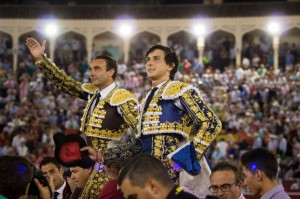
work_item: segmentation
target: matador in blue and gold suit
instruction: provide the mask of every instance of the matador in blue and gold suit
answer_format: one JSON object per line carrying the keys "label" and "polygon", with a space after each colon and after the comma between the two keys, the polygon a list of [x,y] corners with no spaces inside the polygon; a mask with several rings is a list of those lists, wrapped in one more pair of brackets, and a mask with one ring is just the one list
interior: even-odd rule
{"label": "matador in blue and gold suit", "polygon": [[[120,139],[128,129],[132,129],[136,128],[138,111],[134,110],[138,106],[138,102],[132,93],[124,89],[120,89],[115,83],[113,83],[102,91],[99,91],[97,87],[91,84],[83,84],[75,80],[69,76],[62,70],[60,69],[44,55],[43,60],[35,64],[39,66],[39,67],[44,75],[58,88],[66,93],[88,101],[82,117],[80,130],[86,134],[88,143],[95,149],[104,151],[107,150],[108,144],[111,140],[120,140]],[[93,199],[98,197],[100,192],[104,185],[109,179],[106,173],[100,170],[94,169],[84,189],[81,197]],[[94,101],[98,93],[100,93],[101,97],[98,103]]]}
{"label": "matador in blue and gold suit", "polygon": [[[199,161],[208,147],[220,132],[222,126],[220,121],[217,117],[205,104],[202,98],[199,89],[187,83],[169,80],[157,85],[158,89],[155,94],[149,105],[149,107],[143,114],[144,102],[140,107],[140,114],[138,127],[136,136],[137,142],[141,144],[141,153],[149,154],[161,160],[165,160],[170,154],[178,152],[186,146],[192,144],[196,152],[195,156]],[[126,147],[112,149],[106,153],[104,153],[104,162],[108,162],[113,161],[114,158],[120,158],[121,153],[126,153],[131,156],[130,151],[131,146],[127,145]],[[178,182],[179,174],[168,164],[164,164],[168,169],[170,177],[175,181]],[[195,135],[192,140],[193,141],[188,142],[191,134]],[[188,155],[184,151],[184,155]]]}

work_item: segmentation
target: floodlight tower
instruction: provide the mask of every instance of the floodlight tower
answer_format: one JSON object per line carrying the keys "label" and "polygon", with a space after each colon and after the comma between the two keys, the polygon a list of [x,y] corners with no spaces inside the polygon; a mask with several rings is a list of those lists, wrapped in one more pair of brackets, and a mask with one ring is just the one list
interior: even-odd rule
{"label": "floodlight tower", "polygon": [[49,39],[49,51],[50,55],[49,56],[52,61],[54,61],[55,44],[56,37],[58,32],[58,26],[53,22],[51,22],[46,25],[44,30],[45,34]]}
{"label": "floodlight tower", "polygon": [[122,23],[122,24],[119,29],[119,33],[122,38],[123,38],[124,44],[123,52],[124,54],[124,62],[126,65],[129,59],[129,50],[130,38],[132,34],[133,30],[132,26],[131,24],[127,22],[128,23]]}
{"label": "floodlight tower", "polygon": [[198,60],[202,65],[203,61],[203,56],[205,44],[205,34],[206,30],[204,25],[200,24],[198,24],[193,27],[193,31],[197,38],[197,47],[199,54],[198,56]]}
{"label": "floodlight tower", "polygon": [[273,37],[273,47],[274,51],[273,55],[274,63],[274,71],[276,72],[278,70],[279,62],[279,46],[280,26],[279,24],[275,22],[272,22],[268,24],[268,30],[271,34]]}

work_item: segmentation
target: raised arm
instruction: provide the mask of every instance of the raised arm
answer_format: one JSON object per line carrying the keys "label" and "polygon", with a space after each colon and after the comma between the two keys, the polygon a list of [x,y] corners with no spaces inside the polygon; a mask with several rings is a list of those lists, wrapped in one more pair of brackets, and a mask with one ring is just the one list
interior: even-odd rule
{"label": "raised arm", "polygon": [[35,61],[40,61],[44,58],[43,57],[45,50],[46,41],[45,39],[42,43],[42,45],[36,40],[33,38],[30,37],[26,39],[26,44],[29,50],[33,57],[34,57]]}
{"label": "raised arm", "polygon": [[45,50],[46,40],[44,40],[41,45],[36,39],[32,38],[27,38],[26,40],[26,44],[30,52],[31,53],[35,60],[35,65],[39,67],[44,75],[59,89],[68,94],[83,99],[87,100],[88,99],[88,95],[81,87],[82,83],[76,80],[69,76],[52,62],[44,55]]}

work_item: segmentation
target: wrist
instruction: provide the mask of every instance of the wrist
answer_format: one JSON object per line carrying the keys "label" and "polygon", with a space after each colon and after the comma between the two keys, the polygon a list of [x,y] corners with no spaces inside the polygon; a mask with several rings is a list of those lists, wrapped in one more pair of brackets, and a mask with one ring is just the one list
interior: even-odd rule
{"label": "wrist", "polygon": [[45,58],[43,57],[47,55],[44,54],[42,54],[39,56],[34,58],[35,62],[34,61],[35,65],[36,65],[40,64],[43,60]]}
{"label": "wrist", "polygon": [[96,162],[101,163],[103,162],[103,154],[101,149],[97,150],[96,151]]}

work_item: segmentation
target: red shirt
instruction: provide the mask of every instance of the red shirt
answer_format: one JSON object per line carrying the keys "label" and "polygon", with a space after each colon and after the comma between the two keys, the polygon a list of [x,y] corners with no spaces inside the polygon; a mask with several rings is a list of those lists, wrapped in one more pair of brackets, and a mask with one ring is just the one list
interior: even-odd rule
{"label": "red shirt", "polygon": [[121,191],[117,189],[117,180],[115,179],[108,181],[104,186],[102,190],[98,199],[122,199],[123,197],[122,193]]}

